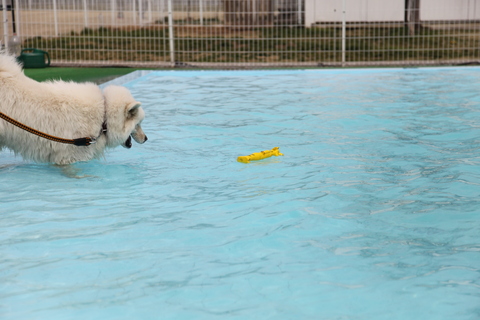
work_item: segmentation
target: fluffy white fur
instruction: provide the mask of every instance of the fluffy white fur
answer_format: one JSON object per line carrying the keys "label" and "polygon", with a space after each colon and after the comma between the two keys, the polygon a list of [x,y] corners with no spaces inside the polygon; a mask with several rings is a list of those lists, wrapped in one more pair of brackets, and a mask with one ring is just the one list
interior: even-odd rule
{"label": "fluffy white fur", "polygon": [[[44,139],[14,126],[0,118],[0,149],[7,148],[27,159],[39,162],[48,162],[62,165],[82,161],[86,161],[103,156],[105,149],[120,146],[131,147],[131,137],[139,143],[144,143],[147,139],[141,127],[141,123],[145,115],[139,104],[125,87],[109,86],[102,91],[99,87],[92,83],[80,83],[57,81],[40,83],[25,76],[21,68],[17,63],[15,58],[0,52],[0,112],[32,128],[53,136],[68,139],[73,139],[87,137],[98,137],[97,142],[89,146],[78,146],[60,143]],[[101,134],[102,126],[105,120],[107,125],[107,134]]]}

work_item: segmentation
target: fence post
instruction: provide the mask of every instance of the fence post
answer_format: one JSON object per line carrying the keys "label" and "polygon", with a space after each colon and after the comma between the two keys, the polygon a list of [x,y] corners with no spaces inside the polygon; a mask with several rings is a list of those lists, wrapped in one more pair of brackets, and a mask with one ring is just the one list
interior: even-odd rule
{"label": "fence post", "polygon": [[53,0],[53,4],[54,18],[55,37],[57,37],[59,35],[58,28],[58,22],[57,9],[57,5],[56,0]]}
{"label": "fence post", "polygon": [[144,16],[142,15],[144,15],[143,0],[139,0],[139,6],[138,8],[139,12],[139,16],[140,26],[143,26],[144,25],[143,20]]}
{"label": "fence post", "polygon": [[148,0],[147,4],[148,10],[148,22],[150,23],[154,22],[151,20],[153,19],[152,16],[152,5],[151,0]]}
{"label": "fence post", "polygon": [[256,27],[257,23],[257,2],[256,0],[252,0],[251,7],[251,21],[249,22],[250,26],[255,27]]}
{"label": "fence post", "polygon": [[137,18],[136,20],[137,14],[136,5],[136,1],[134,1],[136,0],[132,1],[132,5],[133,17],[133,22],[134,26],[137,26]]}
{"label": "fence post", "polygon": [[346,59],[346,0],[343,0],[342,7],[342,67],[346,66],[345,65]]}
{"label": "fence post", "polygon": [[115,16],[116,5],[115,0],[111,0],[111,9],[110,7],[111,13],[111,26],[115,26],[116,24],[116,14]]}
{"label": "fence post", "polygon": [[199,0],[199,11],[200,25],[203,26],[203,0]]}
{"label": "fence post", "polygon": [[19,37],[21,37],[21,26],[20,15],[20,11],[19,0],[15,0],[15,4],[16,12],[15,10],[16,28],[16,35]]}
{"label": "fence post", "polygon": [[173,19],[172,4],[172,0],[168,0],[168,21],[169,35],[170,55],[170,61],[173,63],[175,63],[175,56],[174,43],[173,24]]}
{"label": "fence post", "polygon": [[2,0],[2,4],[3,22],[4,36],[5,48],[8,49],[8,42],[9,44],[8,35],[9,37],[8,28],[8,24],[7,7],[6,0]]}
{"label": "fence post", "polygon": [[87,0],[83,0],[84,16],[84,27],[87,28],[88,28],[88,13],[87,4]]}
{"label": "fence post", "polygon": [[302,4],[301,0],[297,0],[297,22],[298,26],[302,26]]}

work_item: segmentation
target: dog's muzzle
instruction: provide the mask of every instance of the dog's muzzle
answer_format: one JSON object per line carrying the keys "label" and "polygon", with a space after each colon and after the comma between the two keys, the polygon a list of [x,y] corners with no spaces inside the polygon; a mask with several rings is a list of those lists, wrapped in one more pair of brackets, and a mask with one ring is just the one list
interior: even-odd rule
{"label": "dog's muzzle", "polygon": [[132,137],[137,143],[141,144],[145,143],[148,139],[147,137],[141,129],[137,128],[137,130],[130,135],[123,145],[125,148],[130,149],[132,146]]}

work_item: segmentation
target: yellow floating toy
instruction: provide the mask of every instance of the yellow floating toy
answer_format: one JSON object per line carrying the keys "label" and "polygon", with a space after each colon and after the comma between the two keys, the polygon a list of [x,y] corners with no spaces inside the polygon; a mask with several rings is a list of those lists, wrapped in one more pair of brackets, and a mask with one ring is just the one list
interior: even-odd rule
{"label": "yellow floating toy", "polygon": [[251,154],[252,155],[244,156],[240,156],[237,158],[237,162],[248,163],[251,161],[257,160],[261,160],[273,156],[283,156],[282,152],[281,154],[278,146],[270,150],[267,150]]}

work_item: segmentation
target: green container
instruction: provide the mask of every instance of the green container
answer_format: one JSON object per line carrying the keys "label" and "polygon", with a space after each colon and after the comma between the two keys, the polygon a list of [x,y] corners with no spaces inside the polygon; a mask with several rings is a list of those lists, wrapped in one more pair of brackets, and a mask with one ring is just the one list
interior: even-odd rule
{"label": "green container", "polygon": [[20,56],[17,57],[17,60],[22,64],[24,68],[44,68],[50,66],[50,58],[48,52],[41,50],[33,48],[26,48],[22,50]]}

